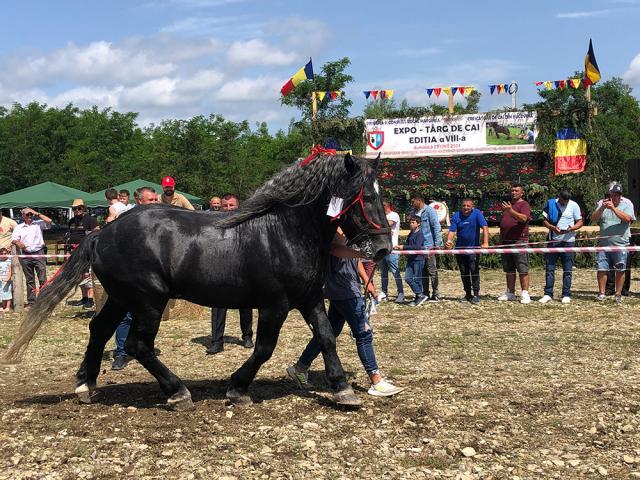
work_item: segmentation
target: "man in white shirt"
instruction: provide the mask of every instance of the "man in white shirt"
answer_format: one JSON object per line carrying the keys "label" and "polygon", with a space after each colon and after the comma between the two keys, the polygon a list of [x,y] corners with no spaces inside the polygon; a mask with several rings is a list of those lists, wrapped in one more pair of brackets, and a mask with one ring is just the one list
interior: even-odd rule
{"label": "man in white shirt", "polygon": [[[399,269],[399,254],[395,253],[390,253],[380,262],[381,280],[381,292],[378,299],[382,300],[386,298],[388,294],[388,276],[390,270],[395,280],[397,290],[396,303],[403,303],[404,299],[403,284],[401,275]],[[391,203],[385,200],[383,203],[387,220],[391,228],[392,242],[392,246],[397,246],[400,228],[400,216],[394,211]]]}
{"label": "man in white shirt", "polygon": [[11,237],[12,243],[18,247],[23,255],[33,255],[33,258],[20,258],[20,263],[24,273],[27,289],[27,302],[29,306],[36,302],[36,285],[35,276],[37,275],[40,289],[46,281],[46,262],[44,257],[38,256],[46,254],[45,243],[43,238],[42,231],[49,228],[52,220],[45,215],[37,212],[30,208],[26,208],[22,210],[22,215],[24,222],[18,225],[14,230]]}
{"label": "man in white shirt", "polygon": [[[581,214],[579,205],[571,199],[571,193],[565,189],[559,193],[558,198],[549,200],[543,211],[543,225],[549,229],[550,247],[575,247],[575,231],[581,228],[584,224]],[[563,267],[562,296],[562,304],[570,303],[572,276],[572,272],[575,256],[574,252],[559,253],[546,253],[546,277],[544,295],[538,302],[545,304],[552,301],[555,278],[555,270],[559,258]]]}

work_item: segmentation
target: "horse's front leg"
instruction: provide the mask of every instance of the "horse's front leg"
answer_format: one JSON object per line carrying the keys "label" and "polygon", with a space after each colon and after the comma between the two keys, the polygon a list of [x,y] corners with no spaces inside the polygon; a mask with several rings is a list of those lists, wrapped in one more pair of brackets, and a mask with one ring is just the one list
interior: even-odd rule
{"label": "horse's front leg", "polygon": [[324,300],[321,299],[307,310],[302,308],[301,312],[305,320],[310,327],[314,336],[320,347],[324,359],[326,376],[334,393],[334,399],[337,404],[351,406],[358,406],[362,403],[346,380],[346,377],[340,360],[337,354],[336,345],[336,339],[326,313],[324,304]]}
{"label": "horse's front leg", "polygon": [[285,299],[277,304],[259,310],[255,347],[252,354],[236,372],[231,376],[229,385],[227,391],[227,398],[234,403],[241,405],[251,404],[252,401],[248,394],[248,387],[254,379],[259,369],[266,361],[270,359],[277,343],[281,328],[287,316],[289,309],[288,302]]}
{"label": "horse's front leg", "polygon": [[154,343],[159,327],[162,314],[167,303],[167,298],[145,304],[138,304],[137,308],[132,312],[133,322],[125,343],[125,351],[132,356],[152,375],[156,378],[163,392],[168,396],[167,405],[174,410],[188,410],[194,408],[190,392],[179,378],[172,372],[158,359],[154,349]]}

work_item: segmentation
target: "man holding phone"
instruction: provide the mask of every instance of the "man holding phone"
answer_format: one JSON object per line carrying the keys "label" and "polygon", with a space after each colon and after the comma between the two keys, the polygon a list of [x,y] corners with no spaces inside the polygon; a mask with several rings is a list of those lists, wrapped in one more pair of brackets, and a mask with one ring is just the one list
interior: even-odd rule
{"label": "man holding phone", "polygon": [[[571,193],[564,188],[557,197],[549,200],[543,210],[543,224],[549,231],[549,247],[575,247],[575,231],[581,228],[584,224],[581,214],[579,205],[571,199]],[[562,262],[563,274],[561,301],[564,305],[571,302],[572,271],[575,257],[575,252],[554,253],[545,254],[546,266],[546,274],[544,296],[538,301],[543,304],[549,303],[553,298],[553,291],[555,279],[555,271],[558,260]]]}
{"label": "man holding phone", "polygon": [[[634,218],[634,207],[630,201],[622,201],[622,185],[615,183],[609,189],[609,197],[600,202],[591,217],[592,222],[599,224],[600,230],[598,246],[628,246],[630,237],[630,225]],[[595,300],[602,301],[606,299],[605,292],[608,270],[615,270],[615,300],[618,305],[622,302],[622,294],[628,251],[616,251],[614,252],[596,252],[596,260],[597,276],[599,292]]]}

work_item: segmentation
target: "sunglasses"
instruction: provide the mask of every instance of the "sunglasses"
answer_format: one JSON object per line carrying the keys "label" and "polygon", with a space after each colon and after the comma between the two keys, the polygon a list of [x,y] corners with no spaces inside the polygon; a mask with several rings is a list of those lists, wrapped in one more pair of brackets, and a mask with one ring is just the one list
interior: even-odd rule
{"label": "sunglasses", "polygon": [[80,206],[78,207],[73,207],[72,210],[75,211],[80,211],[84,210],[84,207]]}
{"label": "sunglasses", "polygon": [[32,217],[33,215],[33,213],[26,213],[25,216],[28,217]]}

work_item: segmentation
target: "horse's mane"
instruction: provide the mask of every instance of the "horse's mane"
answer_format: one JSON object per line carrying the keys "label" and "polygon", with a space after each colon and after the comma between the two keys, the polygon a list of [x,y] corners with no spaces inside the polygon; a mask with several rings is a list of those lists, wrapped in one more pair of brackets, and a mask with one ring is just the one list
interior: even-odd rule
{"label": "horse's mane", "polygon": [[355,195],[364,183],[366,172],[365,161],[356,157],[351,157],[356,167],[352,173],[346,169],[344,155],[319,155],[303,166],[299,161],[287,167],[275,175],[261,187],[233,213],[215,222],[218,227],[225,228],[233,227],[253,218],[260,216],[276,206],[281,205],[292,207],[306,205],[318,199],[325,190],[329,191],[331,195],[347,199]]}

